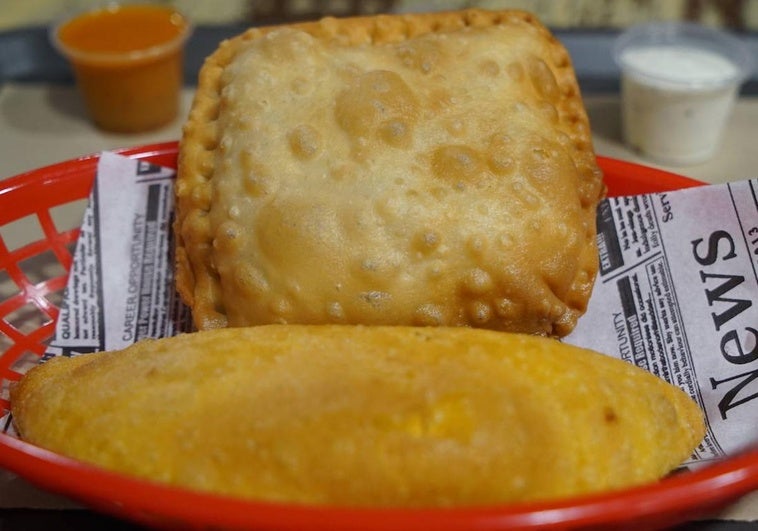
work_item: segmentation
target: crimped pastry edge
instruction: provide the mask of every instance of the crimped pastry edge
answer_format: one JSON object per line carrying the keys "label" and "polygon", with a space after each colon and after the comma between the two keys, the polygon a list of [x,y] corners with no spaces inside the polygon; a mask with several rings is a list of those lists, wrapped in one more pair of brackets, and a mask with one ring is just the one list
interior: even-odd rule
{"label": "crimped pastry edge", "polygon": [[[341,18],[328,17],[315,21],[292,24],[252,28],[237,36],[222,42],[214,53],[206,59],[200,71],[197,89],[188,118],[184,126],[179,150],[174,229],[175,233],[176,288],[184,302],[192,308],[193,319],[198,329],[218,328],[228,325],[222,302],[220,281],[212,263],[212,237],[208,215],[211,204],[211,183],[214,173],[214,153],[219,141],[218,120],[221,98],[223,72],[245,44],[283,27],[301,30],[316,38],[338,42],[342,45],[378,44],[398,42],[429,33],[453,31],[467,27],[489,27],[497,25],[529,25],[551,44],[550,66],[562,95],[555,106],[561,122],[571,124],[570,139],[575,149],[574,160],[581,180],[579,194],[583,209],[592,208],[605,193],[602,176],[596,162],[588,119],[569,54],[556,37],[529,12],[515,10],[493,11],[478,9],[456,11],[394,15],[381,15]],[[577,274],[564,299],[571,311],[553,325],[552,335],[563,336],[573,329],[579,316],[584,313],[597,269],[594,218],[592,226],[587,228],[592,243],[585,248]]]}

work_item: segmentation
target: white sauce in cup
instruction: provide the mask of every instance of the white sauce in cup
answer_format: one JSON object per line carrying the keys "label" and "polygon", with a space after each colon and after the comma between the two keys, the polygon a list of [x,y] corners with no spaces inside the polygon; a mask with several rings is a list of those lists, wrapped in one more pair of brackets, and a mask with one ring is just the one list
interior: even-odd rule
{"label": "white sauce in cup", "polygon": [[[616,60],[621,68],[622,110],[623,131],[625,140],[630,146],[660,162],[671,164],[694,164],[708,160],[715,151],[734,102],[739,85],[744,77],[744,66],[734,61],[714,44],[705,40],[702,47],[693,39],[678,38],[677,32],[663,32],[653,27],[649,35],[644,33],[647,28],[635,29],[639,34],[619,38],[622,42],[616,48]],[[686,27],[681,31],[716,32],[708,29]]]}

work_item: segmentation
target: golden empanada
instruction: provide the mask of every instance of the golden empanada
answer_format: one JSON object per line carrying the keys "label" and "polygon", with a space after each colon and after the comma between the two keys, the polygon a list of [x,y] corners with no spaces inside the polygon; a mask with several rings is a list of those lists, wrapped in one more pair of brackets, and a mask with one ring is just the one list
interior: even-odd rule
{"label": "golden empanada", "polygon": [[593,151],[587,118],[567,50],[531,15],[523,12],[470,11],[325,20],[282,27],[255,28],[224,43],[206,60],[181,144],[176,195],[177,286],[199,329],[269,323],[341,323],[469,326],[562,336],[569,333],[586,307],[596,274],[595,207],[604,189]]}
{"label": "golden empanada", "polygon": [[687,458],[704,435],[703,418],[696,404],[679,389],[628,363],[548,338],[465,328],[421,327],[271,325],[246,328],[227,328],[138,343],[122,351],[54,359],[31,370],[11,393],[13,419],[22,438],[45,448],[110,469],[193,489],[253,499],[356,506],[461,506],[555,498],[618,488],[656,480]]}

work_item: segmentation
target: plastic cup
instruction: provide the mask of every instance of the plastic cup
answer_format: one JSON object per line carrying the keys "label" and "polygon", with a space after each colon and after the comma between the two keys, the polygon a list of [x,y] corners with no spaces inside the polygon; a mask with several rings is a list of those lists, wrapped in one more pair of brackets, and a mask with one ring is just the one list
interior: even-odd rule
{"label": "plastic cup", "polygon": [[676,165],[689,165],[704,162],[714,154],[718,147],[740,85],[752,71],[753,66],[749,51],[741,41],[723,32],[691,23],[653,23],[632,27],[621,35],[614,44],[613,56],[621,71],[622,128],[626,144],[658,162]]}
{"label": "plastic cup", "polygon": [[174,120],[178,113],[182,74],[182,66],[184,45],[192,30],[190,22],[175,9],[154,5],[114,5],[102,9],[86,12],[57,24],[51,30],[51,40],[55,48],[70,61],[79,88],[90,116],[97,126],[108,131],[134,133],[155,129]]}

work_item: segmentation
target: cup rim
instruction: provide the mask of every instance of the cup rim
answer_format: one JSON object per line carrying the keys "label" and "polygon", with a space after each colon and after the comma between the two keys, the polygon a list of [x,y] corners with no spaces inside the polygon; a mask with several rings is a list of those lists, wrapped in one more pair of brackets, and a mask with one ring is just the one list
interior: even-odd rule
{"label": "cup rim", "polygon": [[[690,22],[654,22],[635,25],[627,29],[616,38],[612,48],[612,54],[615,62],[621,71],[632,73],[636,76],[673,89],[693,90],[698,89],[715,89],[743,83],[752,73],[755,67],[754,61],[746,44],[736,37],[725,31]],[[628,49],[656,44],[667,46],[682,45],[715,53],[728,60],[736,67],[737,71],[734,75],[712,80],[683,80],[657,75],[630,65],[623,60],[623,53]]]}
{"label": "cup rim", "polygon": [[182,47],[194,31],[194,27],[189,18],[180,11],[171,6],[154,5],[153,7],[164,8],[181,16],[185,23],[180,34],[167,42],[124,52],[94,52],[77,49],[64,44],[59,37],[59,30],[68,23],[81,16],[102,11],[115,10],[125,7],[132,7],[143,4],[124,4],[113,2],[109,2],[103,5],[86,9],[60,17],[51,24],[48,31],[48,37],[51,44],[56,51],[68,59],[81,63],[92,63],[124,64],[158,58],[168,54]]}

